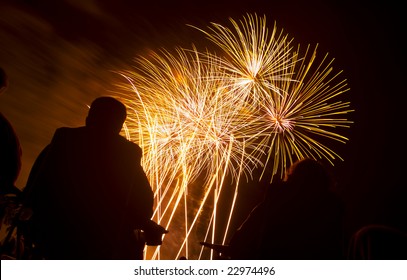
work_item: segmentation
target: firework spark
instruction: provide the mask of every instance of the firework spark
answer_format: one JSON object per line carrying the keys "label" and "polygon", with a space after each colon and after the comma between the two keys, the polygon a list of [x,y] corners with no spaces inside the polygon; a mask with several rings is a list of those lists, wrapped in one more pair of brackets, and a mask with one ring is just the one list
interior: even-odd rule
{"label": "firework spark", "polygon": [[289,40],[288,35],[284,34],[282,29],[279,32],[275,23],[270,35],[265,16],[261,17],[248,14],[243,20],[237,21],[230,19],[233,28],[231,28],[215,23],[206,30],[192,26],[205,34],[209,40],[213,42],[221,50],[223,55],[218,57],[219,67],[228,74],[226,78],[230,83],[234,85],[233,91],[242,101],[260,102],[264,92],[270,90],[277,91],[274,81],[285,81],[290,79],[290,74],[287,70],[295,61],[291,61],[292,39]]}
{"label": "firework spark", "polygon": [[[261,18],[255,15],[248,14],[240,22],[230,19],[232,29],[213,22],[208,31],[198,28],[218,47],[222,50],[223,57],[219,59],[219,67],[228,74],[228,80],[233,86],[233,93],[241,94],[240,99],[251,103],[253,118],[261,121],[252,126],[251,139],[256,139],[257,144],[252,152],[259,158],[263,158],[264,168],[271,168],[271,181],[279,170],[282,177],[284,171],[294,160],[306,157],[311,157],[318,159],[324,158],[333,164],[333,159],[341,157],[314,136],[333,139],[345,143],[348,139],[333,131],[339,127],[348,127],[352,122],[340,117],[352,112],[349,102],[335,101],[339,95],[349,90],[345,80],[337,81],[341,72],[333,73],[332,60],[327,62],[327,54],[316,67],[316,46],[312,54],[309,45],[304,54],[300,57],[300,47],[293,53],[292,42],[283,32],[278,33],[275,24],[270,37],[265,17]],[[267,158],[263,157],[266,152]]]}
{"label": "firework spark", "polygon": [[[124,101],[132,109],[127,126],[129,138],[138,140],[144,151],[143,165],[155,191],[157,208],[154,214],[158,221],[165,224],[172,233],[171,224],[174,215],[182,209],[183,199],[188,193],[188,185],[200,179],[202,191],[198,194],[200,202],[199,209],[191,219],[187,208],[185,212],[185,238],[176,257],[183,251],[188,258],[187,245],[188,237],[199,217],[201,210],[208,202],[208,197],[215,192],[213,209],[217,208],[217,198],[222,188],[226,175],[231,174],[231,178],[240,178],[240,175],[251,171],[250,166],[258,165],[258,160],[245,153],[247,135],[243,134],[253,121],[247,108],[236,106],[236,98],[230,94],[225,79],[211,79],[210,77],[223,75],[216,62],[206,59],[204,64],[200,58],[201,54],[195,50],[177,49],[177,55],[173,55],[164,50],[160,53],[152,53],[150,57],[138,59],[138,71],[122,73],[132,87],[130,92],[134,97],[127,95]],[[212,228],[215,228],[216,217],[212,221]]]}
{"label": "firework spark", "polygon": [[[332,140],[345,143],[348,139],[334,131],[340,128],[348,128],[352,122],[346,119],[345,115],[351,112],[350,103],[338,100],[339,96],[349,90],[345,79],[339,80],[341,72],[334,73],[332,66],[333,60],[327,61],[328,54],[318,64],[316,53],[317,47],[312,51],[309,45],[303,56],[299,60],[300,47],[293,55],[293,61],[297,62],[291,65],[292,69],[287,70],[290,79],[286,81],[273,81],[282,92],[270,91],[261,104],[261,122],[256,126],[263,132],[259,138],[264,146],[268,151],[266,162],[272,161],[272,178],[279,171],[282,178],[284,170],[297,159],[308,157],[319,159],[323,158],[327,160],[333,165],[333,160],[337,158],[344,160],[335,152],[322,142],[325,140]],[[265,164],[266,168],[270,168],[269,164]]]}
{"label": "firework spark", "polygon": [[[304,157],[325,158],[331,162],[340,156],[325,144],[324,139],[346,142],[347,138],[337,133],[336,128],[348,128],[351,122],[342,117],[351,111],[349,102],[337,101],[339,95],[349,90],[345,80],[337,81],[340,73],[334,74],[331,61],[327,61],[327,55],[320,63],[316,63],[316,47],[312,52],[308,47],[301,57],[299,48],[294,52],[289,39],[274,26],[270,34],[264,18],[249,15],[238,22],[231,19],[232,28],[213,23],[208,32],[199,28],[221,51],[222,57],[212,52],[200,52],[194,47],[187,49],[176,48],[174,53],[164,49],[137,57],[135,70],[119,72],[127,81],[118,87],[118,96],[131,108],[126,125],[126,136],[140,144],[144,151],[143,164],[155,194],[155,206],[154,219],[168,228],[171,234],[165,237],[165,246],[146,253],[146,258],[157,259],[161,258],[175,259],[182,255],[191,258],[202,258],[202,247],[195,247],[202,240],[225,244],[236,200],[240,178],[250,178],[252,170],[257,167],[271,168],[273,176],[280,171],[280,175],[295,159]],[[217,221],[220,195],[225,186],[235,189],[225,227],[219,227]]]}

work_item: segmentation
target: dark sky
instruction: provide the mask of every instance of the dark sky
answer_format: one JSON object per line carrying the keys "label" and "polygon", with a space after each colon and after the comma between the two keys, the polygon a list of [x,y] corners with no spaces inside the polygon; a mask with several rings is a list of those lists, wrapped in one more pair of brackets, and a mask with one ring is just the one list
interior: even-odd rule
{"label": "dark sky", "polygon": [[57,127],[82,125],[88,104],[95,97],[107,93],[115,79],[110,71],[131,65],[134,56],[147,50],[161,47],[190,46],[192,42],[201,44],[200,39],[195,39],[196,31],[189,28],[187,24],[205,27],[211,22],[226,23],[229,17],[237,19],[249,12],[266,16],[270,25],[274,22],[299,44],[319,44],[319,52],[326,53],[335,58],[334,69],[344,71],[343,75],[348,81],[350,89],[346,96],[355,112],[349,116],[355,123],[345,133],[350,139],[346,145],[338,145],[336,149],[345,160],[335,162],[334,170],[346,202],[349,216],[349,231],[367,223],[385,223],[407,229],[407,196],[405,180],[402,180],[402,161],[406,155],[403,137],[405,122],[403,118],[406,74],[405,45],[406,32],[401,4],[394,4],[389,1],[377,1],[368,5],[354,4],[358,1],[276,1],[272,0],[224,1],[168,1],[94,0],[90,1],[72,0],[57,1],[13,0],[0,0],[0,65],[8,71],[11,83],[7,93],[0,100],[0,109],[14,125],[23,144],[24,164],[18,186],[23,187],[34,158],[48,141]]}

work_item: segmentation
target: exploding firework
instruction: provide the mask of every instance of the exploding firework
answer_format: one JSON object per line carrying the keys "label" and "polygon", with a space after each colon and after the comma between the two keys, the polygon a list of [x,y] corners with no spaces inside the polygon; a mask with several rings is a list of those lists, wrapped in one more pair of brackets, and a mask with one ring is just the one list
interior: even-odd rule
{"label": "exploding firework", "polygon": [[[144,152],[143,166],[155,191],[156,205],[155,217],[160,223],[165,225],[173,232],[178,232],[177,228],[171,229],[171,224],[175,215],[179,215],[180,211],[184,212],[184,239],[175,258],[182,253],[188,257],[188,238],[201,213],[202,209],[208,203],[208,197],[213,196],[213,209],[217,209],[217,201],[227,174],[236,179],[236,185],[242,173],[250,173],[250,167],[260,162],[246,153],[246,140],[250,140],[246,131],[249,131],[253,121],[252,114],[248,114],[250,108],[244,107],[242,102],[237,103],[238,99],[230,93],[230,88],[225,79],[218,79],[222,74],[216,62],[206,59],[204,64],[200,58],[201,54],[195,50],[186,50],[178,49],[175,56],[164,50],[159,53],[154,52],[147,58],[139,57],[137,71],[122,73],[131,86],[130,94],[124,100],[131,109],[127,124],[128,138],[137,140]],[[202,191],[197,194],[199,202],[198,211],[191,218],[187,205],[188,186],[199,180]],[[214,236],[216,217],[215,213],[211,218],[212,236]]]}
{"label": "exploding firework", "polygon": [[[134,70],[120,72],[127,82],[119,85],[118,95],[130,108],[126,128],[127,137],[141,145],[144,153],[142,164],[154,190],[155,204],[154,219],[171,231],[165,238],[165,246],[146,250],[146,259],[177,259],[182,255],[188,258],[203,258],[203,248],[198,245],[199,240],[225,244],[236,201],[240,179],[245,177],[250,179],[253,168],[271,168],[273,176],[282,171],[296,159],[305,157],[326,158],[331,162],[339,156],[323,142],[324,138],[346,143],[347,138],[334,131],[339,127],[348,127],[351,122],[340,117],[350,112],[349,103],[338,101],[338,96],[348,90],[345,80],[337,81],[339,74],[332,73],[332,62],[325,57],[320,63],[316,63],[316,48],[312,51],[308,48],[301,57],[299,48],[293,52],[292,42],[274,27],[270,34],[264,18],[249,15],[238,23],[231,18],[232,29],[215,23],[207,31],[200,29],[221,51],[221,55],[214,52],[199,52],[197,48],[153,51],[147,55],[136,58]],[[218,224],[219,199],[224,188],[234,188],[234,194],[228,206],[229,211],[223,227]],[[222,213],[228,210],[222,207]]]}
{"label": "exploding firework", "polygon": [[[301,57],[299,47],[294,53],[291,45],[292,41],[283,32],[278,33],[275,25],[270,36],[265,17],[261,18],[255,15],[248,15],[238,22],[230,18],[232,29],[214,22],[208,31],[198,28],[218,47],[222,50],[223,57],[219,58],[219,67],[228,74],[228,80],[233,86],[233,94],[240,94],[241,99],[251,103],[253,108],[253,117],[261,121],[257,124],[253,124],[252,129],[259,133],[255,138],[258,144],[253,151],[257,158],[263,158],[265,168],[271,168],[271,181],[279,170],[282,177],[284,171],[294,160],[309,157],[317,159],[324,158],[331,162],[340,156],[313,136],[328,138],[345,143],[348,139],[332,131],[339,127],[348,127],[352,122],[339,117],[351,112],[349,102],[343,102],[335,99],[341,94],[349,90],[345,80],[338,81],[339,73],[333,73],[332,60],[326,63],[327,55],[316,66],[316,48],[310,56],[309,46]],[[265,152],[268,157],[262,157]]]}
{"label": "exploding firework", "polygon": [[230,18],[232,28],[215,23],[206,30],[194,27],[204,33],[222,52],[223,56],[218,56],[219,67],[228,74],[226,78],[230,84],[234,85],[233,94],[238,95],[241,100],[257,103],[261,103],[264,95],[270,90],[275,91],[280,90],[276,86],[275,81],[285,81],[290,80],[291,73],[287,71],[295,61],[292,61],[291,46],[292,40],[274,25],[271,34],[267,26],[266,18],[248,14],[248,15],[238,22]]}
{"label": "exploding firework", "polygon": [[297,63],[291,64],[291,69],[287,69],[289,79],[285,81],[274,81],[277,91],[269,91],[269,95],[264,98],[259,111],[261,121],[257,126],[262,132],[260,137],[262,146],[268,149],[265,167],[271,169],[271,179],[279,170],[281,178],[284,172],[295,160],[310,157],[316,159],[327,159],[332,165],[335,158],[343,159],[333,150],[324,144],[323,140],[332,140],[345,143],[348,139],[334,131],[340,128],[348,128],[352,122],[343,117],[351,112],[350,103],[340,101],[338,97],[349,90],[345,79],[339,80],[341,72],[334,73],[332,66],[333,60],[328,61],[326,54],[321,61],[317,62],[316,52],[317,47],[312,51],[308,46],[303,56],[298,60],[300,48],[293,55],[293,60]]}

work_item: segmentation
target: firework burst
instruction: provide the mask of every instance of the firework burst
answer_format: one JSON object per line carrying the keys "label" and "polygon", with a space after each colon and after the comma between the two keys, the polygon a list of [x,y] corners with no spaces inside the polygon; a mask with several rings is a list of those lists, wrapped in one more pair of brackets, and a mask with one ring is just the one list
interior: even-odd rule
{"label": "firework burst", "polygon": [[[201,240],[225,244],[238,192],[239,180],[243,177],[250,178],[254,167],[272,168],[272,177],[282,171],[295,160],[303,157],[324,158],[331,162],[340,156],[325,144],[324,139],[345,142],[349,139],[336,132],[337,128],[348,128],[351,122],[342,117],[351,111],[349,102],[338,101],[341,94],[348,91],[346,80],[339,80],[340,73],[333,73],[332,60],[328,61],[326,55],[320,62],[316,63],[316,51],[309,48],[301,56],[299,47],[293,52],[292,41],[275,27],[270,33],[265,18],[248,15],[238,22],[231,19],[232,28],[213,23],[206,31],[199,28],[220,50],[221,56],[212,51],[200,52],[194,47],[187,49],[176,48],[173,53],[165,49],[136,58],[134,70],[120,72],[127,82],[118,85],[117,95],[130,107],[126,128],[126,137],[139,143],[144,153],[142,164],[154,189],[156,205],[154,219],[169,229],[171,234],[165,237],[165,246],[146,253],[146,258],[157,259],[161,258],[176,259],[182,254],[189,258],[202,257],[202,248],[193,247]],[[225,184],[234,191],[226,225],[219,234],[217,222],[219,197]]]}
{"label": "firework burst", "polygon": [[[208,202],[208,196],[214,192],[217,198],[223,186],[222,182],[228,174],[233,178],[240,178],[241,174],[251,172],[250,166],[258,164],[258,160],[245,153],[247,135],[241,132],[247,131],[253,121],[248,108],[236,105],[237,98],[230,94],[230,86],[225,83],[226,79],[214,79],[210,77],[223,75],[216,62],[206,59],[204,64],[200,58],[201,54],[194,49],[190,50],[177,49],[177,54],[173,55],[165,50],[159,53],[154,52],[147,58],[139,57],[137,71],[121,72],[132,87],[126,87],[124,102],[131,108],[127,124],[128,138],[137,140],[144,152],[143,166],[155,191],[157,208],[154,214],[158,221],[171,229],[171,223],[175,213],[181,209],[183,196],[188,193],[188,185],[200,178],[202,192],[198,195],[201,202],[200,209]],[[190,219],[186,210],[184,241],[181,249],[187,246],[186,242],[198,218],[199,210],[195,216]],[[217,219],[212,219],[212,229]],[[217,202],[215,197],[214,208]],[[183,254],[188,255],[186,250]]]}
{"label": "firework burst", "polygon": [[348,90],[346,80],[338,81],[341,72],[333,73],[332,60],[327,63],[327,54],[317,66],[316,57],[317,47],[311,52],[309,45],[304,54],[300,55],[300,48],[293,52],[292,41],[282,32],[278,33],[275,24],[270,36],[266,22],[266,18],[253,15],[248,15],[238,22],[230,18],[232,29],[213,22],[208,31],[198,28],[218,47],[222,50],[223,57],[219,58],[219,67],[228,74],[227,78],[233,89],[233,94],[238,94],[240,99],[251,104],[252,118],[261,121],[251,126],[250,138],[258,144],[252,151],[256,158],[263,158],[265,168],[271,169],[271,181],[279,170],[281,177],[284,171],[294,160],[306,157],[312,157],[318,159],[324,158],[333,164],[333,159],[341,157],[317,138],[328,138],[345,143],[348,139],[333,131],[339,127],[348,127],[352,122],[340,117],[351,112],[350,103],[337,100],[338,96]]}
{"label": "firework burst", "polygon": [[[308,157],[316,159],[327,159],[333,166],[333,160],[341,157],[324,143],[323,140],[332,140],[345,143],[348,139],[334,131],[340,128],[348,128],[352,122],[344,117],[352,111],[349,102],[343,102],[337,98],[349,90],[345,79],[340,79],[341,72],[334,73],[332,65],[333,60],[328,60],[327,54],[318,63],[316,53],[317,47],[313,50],[308,46],[303,56],[299,60],[300,47],[293,55],[293,61],[297,61],[287,71],[289,80],[283,81],[273,81],[280,92],[269,91],[269,96],[265,98],[261,104],[261,110],[257,111],[261,114],[260,123],[256,126],[261,132],[261,146],[268,150],[266,162],[271,162],[272,178],[279,171],[282,178],[284,170],[296,160]],[[266,164],[266,168],[270,168],[270,165]]]}
{"label": "firework burst", "polygon": [[233,85],[233,94],[238,95],[240,100],[254,102],[261,102],[262,95],[269,90],[278,91],[273,81],[284,81],[290,78],[290,74],[287,70],[292,65],[291,46],[292,40],[289,40],[287,35],[277,29],[276,24],[274,24],[274,28],[270,31],[267,25],[266,18],[248,14],[248,15],[238,22],[230,18],[231,28],[215,23],[206,30],[200,28],[194,27],[204,33],[210,41],[219,47],[223,56],[218,56],[219,67],[227,73],[227,79],[229,83]]}

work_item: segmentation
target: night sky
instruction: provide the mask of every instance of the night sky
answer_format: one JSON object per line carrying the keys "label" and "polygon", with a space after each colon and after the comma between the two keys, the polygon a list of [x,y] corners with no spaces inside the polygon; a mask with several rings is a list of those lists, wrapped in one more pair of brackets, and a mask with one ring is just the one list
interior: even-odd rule
{"label": "night sky", "polygon": [[404,102],[406,93],[405,20],[400,2],[384,1],[363,6],[353,1],[276,1],[272,0],[224,1],[172,1],[90,0],[39,1],[31,0],[0,0],[0,65],[9,73],[10,85],[6,93],[0,97],[0,109],[14,126],[20,138],[23,150],[23,170],[17,183],[18,187],[23,188],[33,161],[43,147],[48,143],[57,127],[83,125],[89,103],[97,96],[109,94],[118,78],[112,71],[130,67],[134,56],[152,49],[165,48],[171,49],[177,46],[190,47],[191,43],[204,44],[203,36],[186,24],[202,27],[209,26],[210,22],[227,23],[230,17],[238,20],[248,12],[266,16],[271,28],[274,22],[299,44],[305,46],[319,44],[318,53],[335,59],[333,66],[335,71],[343,70],[343,77],[347,79],[350,90],[342,98],[350,103],[355,112],[348,116],[355,123],[342,133],[350,139],[346,144],[336,144],[335,149],[345,160],[335,162],[334,171],[347,208],[347,229],[349,234],[362,225],[373,223],[383,223],[407,230],[407,194],[402,162],[406,155],[403,137],[406,128]]}

